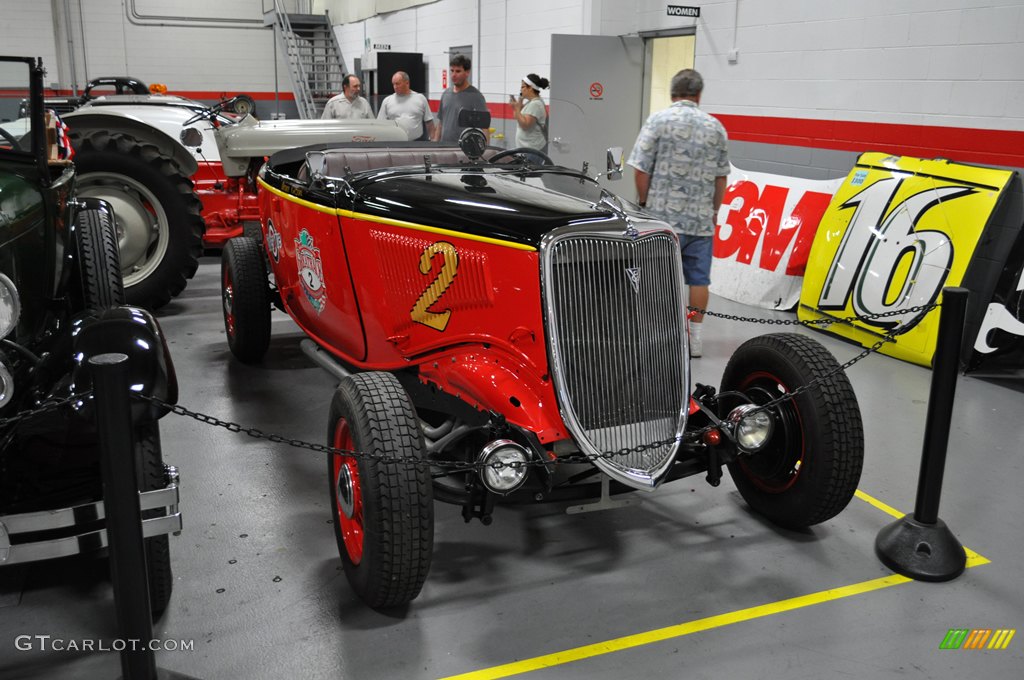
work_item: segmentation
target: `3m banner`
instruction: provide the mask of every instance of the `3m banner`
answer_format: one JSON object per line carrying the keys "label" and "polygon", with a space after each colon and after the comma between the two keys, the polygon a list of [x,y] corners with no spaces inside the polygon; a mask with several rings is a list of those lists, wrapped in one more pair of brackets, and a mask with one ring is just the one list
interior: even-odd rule
{"label": "3m banner", "polygon": [[[901,330],[895,341],[882,347],[881,352],[915,363],[929,366],[935,348],[939,317],[938,313],[908,312],[879,318],[874,315],[940,302],[943,286],[965,286],[970,292],[963,364],[980,364],[973,350],[990,301],[1004,307],[1012,295],[997,290],[1020,285],[1012,273],[1019,263],[1009,259],[1012,250],[1021,256],[1020,178],[1012,171],[865,152],[839,188],[818,228],[807,265],[798,313],[800,319],[857,317],[852,325],[834,324],[827,331],[869,347],[898,324]],[[991,323],[1000,328],[1011,327],[1004,315],[994,311]],[[1014,344],[1002,339],[1002,348]]]}
{"label": "3m banner", "polygon": [[768,309],[790,310],[795,307],[800,297],[802,279],[815,234],[832,196],[844,181],[842,177],[830,180],[813,180],[740,170],[732,166],[722,206],[717,217],[711,291],[732,300]]}

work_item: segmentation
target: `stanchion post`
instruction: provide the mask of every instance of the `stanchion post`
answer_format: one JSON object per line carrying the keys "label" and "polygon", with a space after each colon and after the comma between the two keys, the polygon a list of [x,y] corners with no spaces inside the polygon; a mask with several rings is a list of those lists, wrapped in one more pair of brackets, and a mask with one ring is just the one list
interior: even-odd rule
{"label": "stanchion post", "polygon": [[889,569],[914,579],[926,581],[945,581],[958,577],[966,567],[966,554],[962,546],[938,515],[961,350],[968,297],[967,288],[944,288],[927,415],[914,516],[907,515],[883,528],[876,537],[875,548],[879,558]]}
{"label": "stanchion post", "polygon": [[134,448],[128,374],[128,357],[123,354],[102,354],[90,359],[96,404],[96,422],[100,443],[100,459],[111,573],[119,633],[122,640],[139,640],[136,644],[126,644],[120,655],[121,667],[124,680],[156,680],[155,653],[148,647],[153,634]]}

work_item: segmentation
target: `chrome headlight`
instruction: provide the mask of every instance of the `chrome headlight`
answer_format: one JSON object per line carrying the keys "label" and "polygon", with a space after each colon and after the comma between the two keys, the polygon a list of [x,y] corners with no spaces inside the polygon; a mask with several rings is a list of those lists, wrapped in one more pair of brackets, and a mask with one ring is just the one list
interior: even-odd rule
{"label": "chrome headlight", "polygon": [[729,414],[726,420],[733,426],[733,432],[738,448],[747,453],[754,453],[764,447],[770,439],[774,428],[774,420],[770,414],[753,404],[746,404],[734,408]]}
{"label": "chrome headlight", "polygon": [[483,448],[477,458],[477,463],[482,466],[479,473],[482,482],[488,490],[501,495],[505,495],[519,488],[526,479],[528,472],[527,463],[530,457],[529,451],[524,447],[513,441],[505,439],[500,439],[491,442]]}
{"label": "chrome headlight", "polygon": [[0,272],[0,338],[4,338],[12,332],[17,325],[20,315],[20,299],[15,284],[5,275]]}
{"label": "chrome headlight", "polygon": [[6,365],[0,362],[0,408],[7,405],[13,397],[14,391],[14,381],[12,376]]}

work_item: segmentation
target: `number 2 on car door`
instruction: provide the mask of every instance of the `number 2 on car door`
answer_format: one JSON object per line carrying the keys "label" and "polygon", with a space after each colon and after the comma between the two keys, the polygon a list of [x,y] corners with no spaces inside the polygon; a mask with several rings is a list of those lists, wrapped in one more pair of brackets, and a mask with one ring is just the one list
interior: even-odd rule
{"label": "number 2 on car door", "polygon": [[411,310],[411,318],[414,322],[422,324],[439,331],[444,331],[450,320],[451,310],[447,309],[441,312],[428,311],[444,294],[453,282],[458,269],[458,254],[456,249],[451,243],[440,241],[427,246],[420,256],[419,270],[422,275],[429,275],[433,267],[434,258],[440,255],[443,259],[441,269],[428,286],[421,294]]}

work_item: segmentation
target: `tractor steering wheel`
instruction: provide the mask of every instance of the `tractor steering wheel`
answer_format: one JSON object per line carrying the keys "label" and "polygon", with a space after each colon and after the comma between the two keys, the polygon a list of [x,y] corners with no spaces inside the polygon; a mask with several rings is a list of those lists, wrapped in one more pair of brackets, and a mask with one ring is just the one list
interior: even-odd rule
{"label": "tractor steering wheel", "polygon": [[183,126],[191,125],[203,119],[212,119],[224,110],[232,106],[239,97],[235,96],[221,101],[213,105],[198,112],[183,123]]}
{"label": "tractor steering wheel", "polygon": [[495,163],[503,159],[517,156],[525,161],[527,156],[533,156],[540,160],[542,165],[554,165],[552,159],[546,154],[540,150],[528,147],[517,147],[519,148],[507,149],[496,154],[489,159],[489,163]]}

